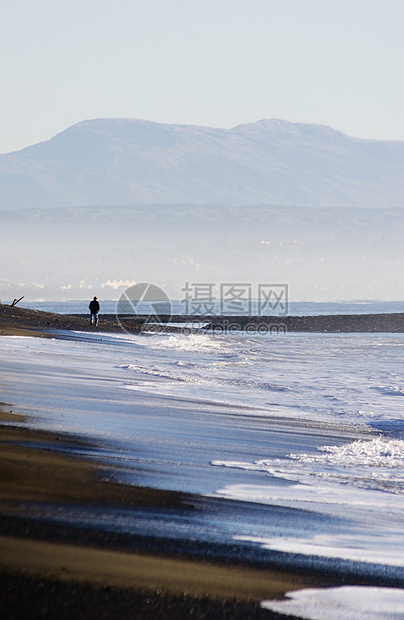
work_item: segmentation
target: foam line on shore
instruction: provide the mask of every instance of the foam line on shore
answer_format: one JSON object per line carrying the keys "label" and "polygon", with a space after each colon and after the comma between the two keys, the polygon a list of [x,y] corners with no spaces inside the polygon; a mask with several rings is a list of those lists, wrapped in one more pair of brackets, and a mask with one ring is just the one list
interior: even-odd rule
{"label": "foam line on shore", "polygon": [[[187,593],[192,596],[207,596],[214,599],[248,600],[258,602],[264,598],[280,596],[287,590],[303,587],[306,580],[292,574],[230,565],[222,566],[205,562],[201,559],[197,561],[132,552],[127,553],[111,549],[96,548],[74,544],[61,544],[48,541],[44,526],[44,540],[34,540],[28,536],[0,535],[0,572],[56,580],[153,591],[160,589],[175,595]],[[71,502],[93,503],[98,510],[112,501],[118,507],[153,505],[168,508],[178,506],[185,510],[184,494],[115,483],[99,478],[97,466],[83,459],[54,452],[51,448],[62,442],[67,446],[74,447],[74,438],[7,425],[9,415],[15,421],[24,419],[9,410],[9,406],[3,404],[0,430],[2,479],[0,483],[0,498],[3,510],[13,505],[17,516],[19,502],[36,501],[60,503],[61,510]]]}

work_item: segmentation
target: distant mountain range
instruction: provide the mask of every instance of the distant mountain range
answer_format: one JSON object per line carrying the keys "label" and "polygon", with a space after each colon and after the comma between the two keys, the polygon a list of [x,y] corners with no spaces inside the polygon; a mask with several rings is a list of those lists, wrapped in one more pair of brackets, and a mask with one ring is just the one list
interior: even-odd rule
{"label": "distant mountain range", "polygon": [[229,130],[195,126],[161,124],[133,119],[98,119],[78,123],[49,140],[10,154],[0,155],[0,208],[5,209],[144,204],[209,204],[243,206],[264,204],[303,207],[338,207],[395,208],[404,205],[404,142],[364,140],[349,137],[326,126],[291,123],[279,120],[267,120],[239,126]]}

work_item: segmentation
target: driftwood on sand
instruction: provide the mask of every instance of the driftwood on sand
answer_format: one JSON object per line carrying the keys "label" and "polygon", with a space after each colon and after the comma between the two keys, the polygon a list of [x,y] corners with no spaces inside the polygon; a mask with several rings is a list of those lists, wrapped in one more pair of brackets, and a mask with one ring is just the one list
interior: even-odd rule
{"label": "driftwood on sand", "polygon": [[17,304],[18,303],[25,297],[23,296],[18,299],[14,298],[13,302],[9,305],[11,305],[11,307],[15,307]]}

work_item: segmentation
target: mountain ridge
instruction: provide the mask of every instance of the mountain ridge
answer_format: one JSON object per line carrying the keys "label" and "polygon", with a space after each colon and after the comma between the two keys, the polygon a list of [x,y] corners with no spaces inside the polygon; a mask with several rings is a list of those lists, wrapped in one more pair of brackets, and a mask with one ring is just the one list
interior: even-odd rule
{"label": "mountain ridge", "polygon": [[317,207],[343,206],[377,208],[402,206],[404,193],[404,142],[397,141],[365,140],[348,136],[328,126],[289,122],[278,119],[267,119],[226,129],[189,125],[158,123],[137,119],[100,119],[82,121],[57,134],[49,140],[0,156],[0,209],[36,208],[143,203],[189,203],[196,204],[211,203],[234,205],[276,204]]}

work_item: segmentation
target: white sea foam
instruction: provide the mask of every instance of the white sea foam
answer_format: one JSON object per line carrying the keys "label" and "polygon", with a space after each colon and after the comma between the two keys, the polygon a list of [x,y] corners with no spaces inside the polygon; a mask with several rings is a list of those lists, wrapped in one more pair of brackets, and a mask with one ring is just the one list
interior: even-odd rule
{"label": "white sea foam", "polygon": [[[206,385],[210,383],[209,378],[205,378],[198,374],[192,373],[188,373],[184,370],[178,371],[172,370],[168,367],[144,367],[140,365],[132,364],[122,364],[115,367],[135,372],[140,375],[150,376],[176,382],[183,382],[191,384],[202,385]],[[193,368],[184,364],[180,364],[185,368]],[[131,386],[128,384],[124,386],[127,389],[131,389]]]}
{"label": "white sea foam", "polygon": [[396,620],[404,618],[404,590],[389,588],[352,586],[344,586],[336,588],[312,589],[304,589],[285,593],[288,600],[280,601],[261,601],[261,607],[271,611],[287,615],[291,615],[308,620]]}
{"label": "white sea foam", "polygon": [[404,396],[404,387],[393,385],[389,385],[391,386],[378,386],[377,388],[381,393],[385,395],[398,396]]}
{"label": "white sea foam", "polygon": [[269,485],[233,484],[217,490],[216,495],[230,499],[267,504],[275,504],[289,507],[302,508],[311,507],[309,509],[330,512],[329,506],[343,506],[385,509],[398,512],[404,511],[404,495],[399,495],[382,491],[374,491],[367,489],[361,489],[337,484],[325,483],[314,479],[310,481],[308,480],[285,486],[280,486],[276,484]]}
{"label": "white sea foam", "polygon": [[382,469],[396,469],[399,474],[404,471],[404,440],[390,439],[381,436],[370,440],[358,440],[354,442],[340,446],[326,446],[319,448],[322,454],[309,455],[291,454],[289,458],[309,464],[314,463],[326,468],[331,467],[342,467],[347,470],[351,467],[356,467],[366,468],[377,467],[379,472]]}
{"label": "white sea foam", "polygon": [[[252,462],[224,461],[213,461],[212,465],[254,472],[263,472],[269,474],[271,478],[267,484],[233,484],[218,490],[216,495],[239,501],[273,505],[305,510],[344,520],[350,519],[340,531],[302,536],[300,532],[295,536],[240,537],[236,539],[257,543],[264,548],[282,552],[340,559],[356,562],[376,563],[398,567],[404,567],[404,542],[402,536],[402,523],[404,512],[404,441],[379,437],[369,440],[360,440],[340,446],[323,446],[316,454],[294,453],[283,459],[269,459]],[[362,523],[372,524],[372,535],[357,524]],[[281,479],[288,484],[279,485],[276,479]],[[386,514],[389,520],[386,532]]]}
{"label": "white sea foam", "polygon": [[373,538],[357,529],[353,529],[345,533],[319,534],[302,538],[288,536],[268,537],[234,536],[235,540],[259,544],[261,548],[290,554],[294,554],[371,564],[377,564],[399,568],[404,567],[403,546],[401,531],[390,534],[380,532],[378,536]]}
{"label": "white sea foam", "polygon": [[[302,453],[292,453],[283,459],[265,459],[254,462],[239,462],[213,461],[211,465],[265,472],[272,476],[307,485],[313,485],[315,481],[319,482],[338,483],[343,486],[345,494],[347,484],[355,488],[387,491],[396,494],[404,494],[404,441],[379,437],[368,440],[360,440],[340,446],[326,446],[319,448],[317,453],[312,454]],[[335,502],[340,490],[335,486],[335,498],[330,500]]]}
{"label": "white sea foam", "polygon": [[[205,385],[217,388],[225,387],[242,388],[250,388],[267,391],[282,392],[290,390],[287,386],[266,382],[233,378],[226,376],[217,376],[215,372],[210,372],[213,366],[221,367],[234,364],[226,363],[218,365],[202,364],[197,365],[186,361],[179,360],[169,365],[169,367],[146,367],[135,364],[120,364],[115,367],[120,368],[141,374],[164,378],[175,381],[187,382],[191,384]],[[187,372],[190,368],[192,372]]]}
{"label": "white sea foam", "polygon": [[[221,337],[204,334],[113,335],[100,333],[81,335],[78,341],[2,337],[0,344],[0,363],[7,388],[2,399],[12,402],[17,398],[41,427],[111,440],[124,462],[143,450],[151,464],[143,472],[163,471],[172,487],[213,495],[215,491],[223,497],[283,507],[282,512],[305,520],[305,527],[296,532],[292,526],[270,521],[259,524],[258,532],[252,522],[245,533],[257,535],[251,544],[266,544],[281,551],[301,553],[403,566],[404,471],[402,375],[404,334],[288,334],[282,338],[234,336]],[[343,444],[338,438],[341,423],[347,433],[361,439]],[[279,420],[279,440],[271,420],[277,415]],[[323,440],[329,423],[335,438]],[[213,404],[232,404],[231,416],[225,408]],[[314,528],[313,514],[321,523],[320,530]],[[380,438],[373,429],[385,433]],[[216,468],[206,466],[211,460]],[[343,445],[324,445],[338,442]],[[288,417],[288,425],[281,424]]]}
{"label": "white sea foam", "polygon": [[150,346],[152,349],[156,349],[179,352],[200,352],[204,353],[211,352],[226,352],[229,348],[223,339],[215,338],[206,334],[175,334],[171,335],[165,335],[155,338],[150,342]]}

